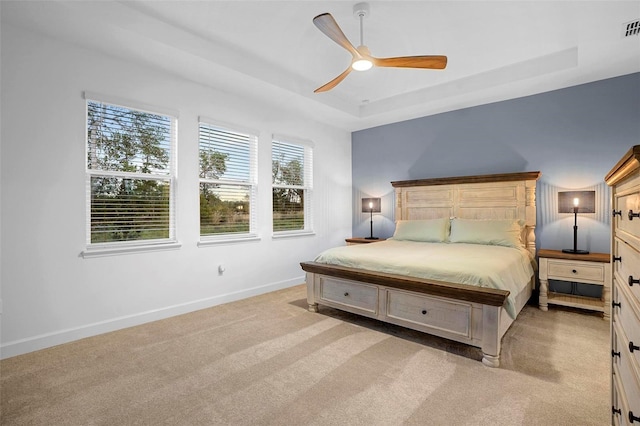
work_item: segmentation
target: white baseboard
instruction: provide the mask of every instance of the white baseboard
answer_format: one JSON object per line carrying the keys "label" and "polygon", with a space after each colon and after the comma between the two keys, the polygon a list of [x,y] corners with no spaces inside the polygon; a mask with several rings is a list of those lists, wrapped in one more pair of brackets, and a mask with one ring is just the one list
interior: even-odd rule
{"label": "white baseboard", "polygon": [[61,330],[32,337],[9,342],[0,345],[0,360],[89,337],[138,325],[175,316],[250,297],[298,285],[304,282],[306,278],[302,277],[247,289],[240,291],[198,300],[140,313],[116,318],[69,329]]}

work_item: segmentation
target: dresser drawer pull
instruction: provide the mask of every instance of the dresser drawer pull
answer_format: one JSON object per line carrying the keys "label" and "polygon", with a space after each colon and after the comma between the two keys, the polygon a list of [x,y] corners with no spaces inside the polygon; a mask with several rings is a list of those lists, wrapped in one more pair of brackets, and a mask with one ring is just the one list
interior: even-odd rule
{"label": "dresser drawer pull", "polygon": [[638,212],[634,213],[633,210],[629,210],[628,215],[629,220],[633,220],[634,217],[636,217],[640,218],[640,212]]}
{"label": "dresser drawer pull", "polygon": [[612,407],[612,412],[615,416],[615,414],[621,415],[622,414],[622,410],[618,408],[617,410],[613,405]]}
{"label": "dresser drawer pull", "polygon": [[578,271],[574,269],[573,268],[572,273],[576,274],[577,272]]}
{"label": "dresser drawer pull", "polygon": [[636,350],[640,351],[640,347],[634,345],[633,341],[630,341],[628,347],[629,347],[629,351],[632,353]]}
{"label": "dresser drawer pull", "polygon": [[636,421],[640,422],[640,417],[634,416],[633,412],[631,411],[629,411],[628,415],[629,421],[630,423],[634,423]]}
{"label": "dresser drawer pull", "polygon": [[346,291],[344,294],[345,297],[348,297],[349,295],[348,291],[347,293]]}
{"label": "dresser drawer pull", "polygon": [[621,302],[618,302],[612,301],[612,308],[616,308],[617,307],[621,308]]}
{"label": "dresser drawer pull", "polygon": [[618,216],[622,217],[622,212],[621,210],[617,210],[613,209],[613,217],[615,218],[616,215],[620,215]]}
{"label": "dresser drawer pull", "polygon": [[427,310],[424,310],[424,309],[420,312],[424,315],[428,314],[427,313]]}
{"label": "dresser drawer pull", "polygon": [[615,263],[617,261],[621,262],[622,261],[622,257],[621,256],[619,257],[613,256],[613,262]]}
{"label": "dresser drawer pull", "polygon": [[635,284],[640,284],[640,279],[634,279],[633,276],[630,275],[628,279],[628,282],[629,286],[633,286]]}
{"label": "dresser drawer pull", "polygon": [[612,352],[611,350],[612,357],[621,357],[621,353],[619,352],[615,352],[612,348]]}

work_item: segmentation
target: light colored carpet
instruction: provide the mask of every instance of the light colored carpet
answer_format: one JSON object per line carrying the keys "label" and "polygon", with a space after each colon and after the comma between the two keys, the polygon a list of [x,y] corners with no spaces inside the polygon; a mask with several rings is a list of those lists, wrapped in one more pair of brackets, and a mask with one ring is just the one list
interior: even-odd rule
{"label": "light colored carpet", "polygon": [[546,313],[528,305],[503,339],[502,368],[494,369],[481,365],[479,350],[441,339],[320,306],[320,313],[308,313],[304,286],[296,287],[3,360],[0,364],[2,425],[356,425],[609,425],[609,328],[607,322],[590,314],[553,309]]}

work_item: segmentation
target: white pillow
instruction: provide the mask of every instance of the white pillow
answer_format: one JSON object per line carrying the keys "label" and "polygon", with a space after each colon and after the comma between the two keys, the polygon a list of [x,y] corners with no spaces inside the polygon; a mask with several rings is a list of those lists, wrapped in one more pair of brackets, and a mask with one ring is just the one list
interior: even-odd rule
{"label": "white pillow", "polygon": [[451,233],[449,239],[453,243],[470,243],[477,244],[496,245],[512,247],[522,247],[522,228],[524,224],[522,221],[514,220],[483,220],[461,219],[456,218],[451,221]]}
{"label": "white pillow", "polygon": [[428,242],[442,242],[446,241],[449,231],[449,218],[440,218],[442,219],[418,220],[400,220],[396,222],[396,228],[393,237],[394,240],[402,240]]}

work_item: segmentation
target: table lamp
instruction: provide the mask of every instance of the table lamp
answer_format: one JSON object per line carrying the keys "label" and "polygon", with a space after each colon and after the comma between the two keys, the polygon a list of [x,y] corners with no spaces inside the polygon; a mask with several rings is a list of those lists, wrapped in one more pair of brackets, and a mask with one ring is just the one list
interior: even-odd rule
{"label": "table lamp", "polygon": [[370,229],[371,229],[369,237],[365,237],[365,239],[377,240],[379,238],[373,236],[373,212],[380,213],[381,211],[381,198],[362,198],[362,213],[370,213]]}
{"label": "table lamp", "polygon": [[567,191],[558,193],[558,213],[574,213],[573,240],[573,249],[563,249],[561,252],[575,254],[589,254],[589,250],[577,250],[577,232],[578,228],[577,223],[577,213],[595,213],[595,191]]}

